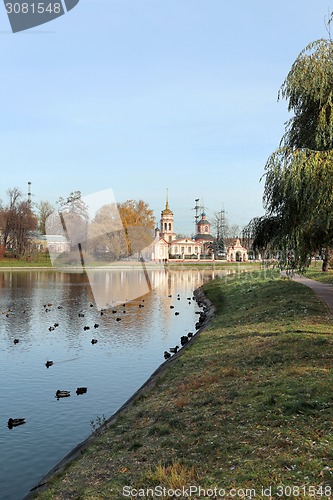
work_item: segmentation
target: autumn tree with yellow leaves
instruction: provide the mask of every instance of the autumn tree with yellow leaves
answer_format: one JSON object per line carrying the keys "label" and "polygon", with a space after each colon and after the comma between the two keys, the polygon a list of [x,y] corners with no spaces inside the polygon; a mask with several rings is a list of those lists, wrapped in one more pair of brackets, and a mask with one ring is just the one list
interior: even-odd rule
{"label": "autumn tree with yellow leaves", "polygon": [[98,210],[94,219],[89,226],[88,248],[95,256],[110,260],[115,260],[132,256],[139,257],[141,251],[148,246],[153,241],[154,225],[154,215],[148,204],[143,201],[128,200],[123,203],[112,203],[104,205]]}

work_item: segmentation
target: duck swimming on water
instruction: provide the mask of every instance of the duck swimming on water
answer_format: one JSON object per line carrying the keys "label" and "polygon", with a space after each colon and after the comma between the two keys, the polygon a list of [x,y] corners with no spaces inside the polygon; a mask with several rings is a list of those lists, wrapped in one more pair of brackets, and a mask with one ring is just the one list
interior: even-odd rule
{"label": "duck swimming on water", "polygon": [[76,390],[76,394],[79,395],[85,394],[87,391],[87,387],[78,387]]}
{"label": "duck swimming on water", "polygon": [[10,429],[17,426],[21,425],[25,423],[25,418],[18,418],[12,419],[14,418],[9,418],[8,422],[8,426]]}
{"label": "duck swimming on water", "polygon": [[70,395],[70,391],[62,390],[57,390],[56,393],[56,397],[57,399],[67,397],[71,396]]}
{"label": "duck swimming on water", "polygon": [[183,346],[187,343],[189,339],[188,340],[188,336],[184,335],[186,336],[182,336],[181,339],[181,345]]}

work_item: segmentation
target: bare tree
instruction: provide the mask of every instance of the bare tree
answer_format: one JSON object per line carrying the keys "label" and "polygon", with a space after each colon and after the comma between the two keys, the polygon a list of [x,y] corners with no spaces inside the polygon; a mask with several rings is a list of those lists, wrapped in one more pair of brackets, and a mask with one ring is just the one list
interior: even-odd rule
{"label": "bare tree", "polygon": [[240,226],[235,224],[231,225],[228,224],[228,228],[227,229],[228,233],[228,237],[231,238],[236,238],[241,237],[241,233],[242,231],[240,227]]}
{"label": "bare tree", "polygon": [[16,255],[23,255],[27,249],[29,244],[29,233],[37,229],[37,219],[31,209],[30,203],[26,200],[22,201],[22,194],[18,188],[13,188],[8,190],[9,203],[0,209],[1,244],[6,248],[11,248],[15,256]]}
{"label": "bare tree", "polygon": [[58,201],[59,206],[58,213],[54,213],[55,217],[49,217],[47,221],[47,229],[49,234],[63,234],[63,232],[73,248],[86,242],[87,238],[88,225],[89,219],[88,207],[82,198],[81,191],[70,192],[68,197],[65,199],[61,197]]}
{"label": "bare tree", "polygon": [[38,204],[36,204],[36,208],[37,208],[39,212],[38,219],[38,228],[41,233],[41,234],[45,235],[46,233],[46,221],[49,216],[53,213],[54,209],[54,208],[48,201],[44,200],[43,200]]}

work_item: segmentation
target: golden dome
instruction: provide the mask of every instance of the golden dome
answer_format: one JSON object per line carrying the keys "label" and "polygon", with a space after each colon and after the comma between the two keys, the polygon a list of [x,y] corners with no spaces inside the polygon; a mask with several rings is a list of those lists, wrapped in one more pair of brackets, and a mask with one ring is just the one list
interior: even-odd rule
{"label": "golden dome", "polygon": [[162,216],[165,215],[173,215],[173,213],[169,208],[168,202],[167,200],[165,209],[161,212]]}
{"label": "golden dome", "polygon": [[162,216],[167,215],[169,215],[173,216],[173,212],[170,210],[168,202],[168,189],[167,191],[166,200],[166,204],[165,208],[161,213]]}

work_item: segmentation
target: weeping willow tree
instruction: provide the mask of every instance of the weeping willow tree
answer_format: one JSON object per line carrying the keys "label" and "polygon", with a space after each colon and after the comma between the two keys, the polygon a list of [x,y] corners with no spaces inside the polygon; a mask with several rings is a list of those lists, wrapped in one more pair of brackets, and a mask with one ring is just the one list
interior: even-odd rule
{"label": "weeping willow tree", "polygon": [[279,97],[288,100],[288,111],[293,112],[294,116],[287,122],[286,131],[283,141],[286,146],[298,148],[306,148],[314,150],[327,150],[333,148],[333,115],[332,111],[333,103],[333,45],[332,40],[321,39],[309,44],[298,56],[280,90]]}
{"label": "weeping willow tree", "polygon": [[287,122],[285,133],[282,139],[280,148],[271,155],[266,164],[264,198],[265,216],[251,220],[251,224],[254,240],[254,247],[262,252],[268,249],[278,254],[282,264],[300,268],[308,266],[312,253],[324,250],[323,270],[326,270],[329,250],[333,245],[333,114],[333,44],[331,40],[322,39],[308,45],[298,56],[280,90],[279,97],[288,101],[288,110],[294,113],[292,118]]}

